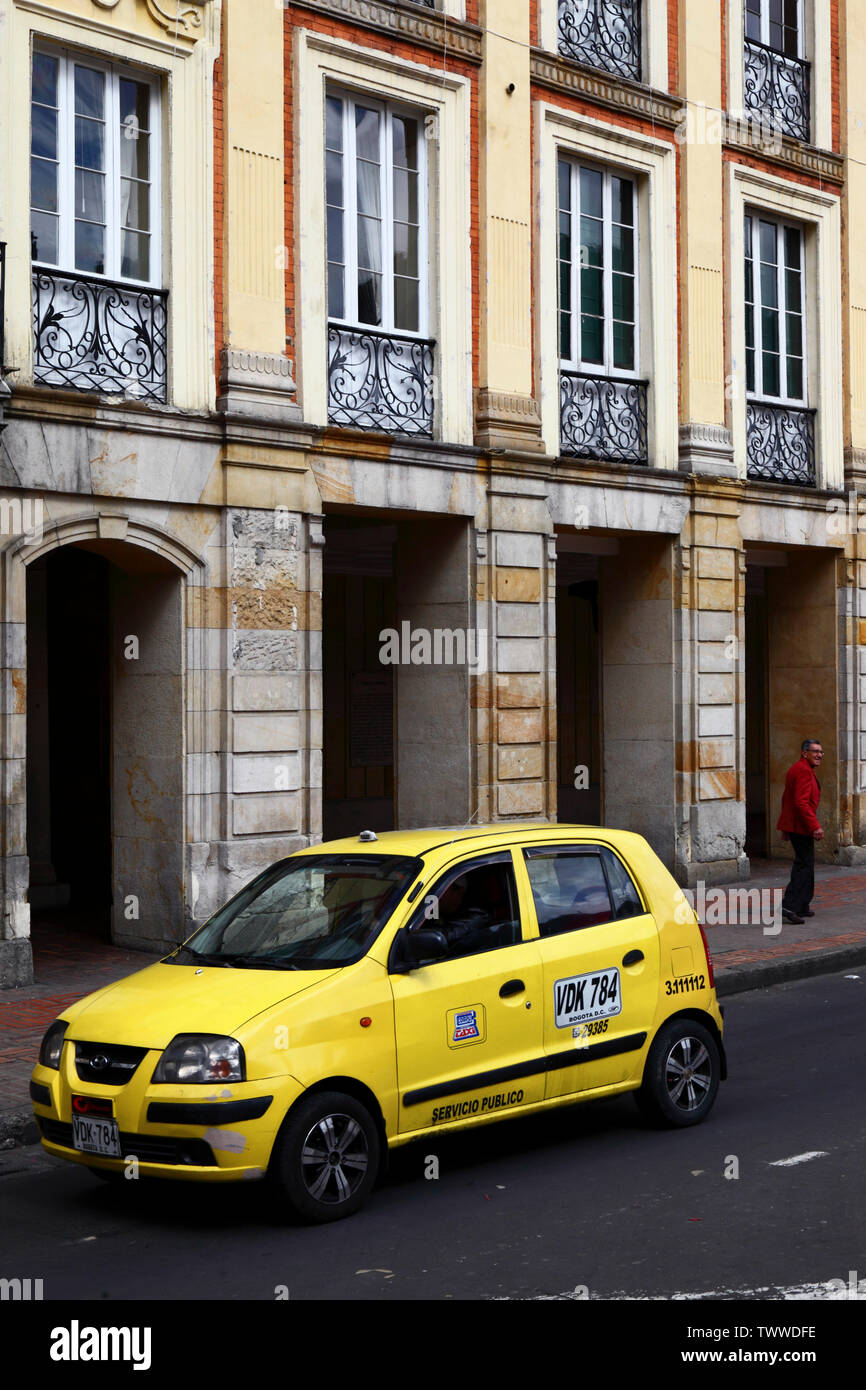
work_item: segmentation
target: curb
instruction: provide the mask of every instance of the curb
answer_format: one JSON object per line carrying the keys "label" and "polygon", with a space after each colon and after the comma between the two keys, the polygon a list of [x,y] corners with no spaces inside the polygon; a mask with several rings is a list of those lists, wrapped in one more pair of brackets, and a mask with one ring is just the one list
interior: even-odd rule
{"label": "curb", "polygon": [[[832,973],[853,966],[866,965],[866,941],[860,945],[815,952],[805,952],[801,955],[764,962],[755,962],[725,969],[721,958],[716,959],[716,994],[719,999],[773,985]],[[37,1144],[41,1139],[30,1105],[24,1108],[0,1112],[0,1151]]]}

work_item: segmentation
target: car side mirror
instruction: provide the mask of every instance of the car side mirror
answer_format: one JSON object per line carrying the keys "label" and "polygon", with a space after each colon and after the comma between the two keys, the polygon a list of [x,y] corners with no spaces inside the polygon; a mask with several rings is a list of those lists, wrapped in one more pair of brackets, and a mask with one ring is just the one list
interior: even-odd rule
{"label": "car side mirror", "polygon": [[389,968],[392,973],[405,973],[432,960],[440,959],[448,955],[448,942],[442,931],[435,928],[419,927],[413,930],[402,930],[395,939],[395,948]]}

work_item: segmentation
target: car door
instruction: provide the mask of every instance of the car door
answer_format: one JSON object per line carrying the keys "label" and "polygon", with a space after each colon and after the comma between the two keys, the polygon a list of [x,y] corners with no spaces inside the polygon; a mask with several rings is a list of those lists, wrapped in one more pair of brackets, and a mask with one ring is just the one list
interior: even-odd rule
{"label": "car door", "polygon": [[544,1048],[547,1068],[546,1099],[626,1082],[639,1075],[658,1002],[659,976],[659,948],[657,927],[628,868],[611,847],[599,843],[559,844],[525,848],[523,857],[538,927],[543,973],[544,1009]]}
{"label": "car door", "polygon": [[[459,861],[445,869],[417,907],[406,927],[396,936],[388,962],[394,998],[400,1133],[466,1119],[491,1117],[544,1099],[542,973],[538,941],[524,940],[513,857],[508,851]],[[423,929],[440,931],[445,940],[445,953],[422,964],[409,963],[405,933]]]}

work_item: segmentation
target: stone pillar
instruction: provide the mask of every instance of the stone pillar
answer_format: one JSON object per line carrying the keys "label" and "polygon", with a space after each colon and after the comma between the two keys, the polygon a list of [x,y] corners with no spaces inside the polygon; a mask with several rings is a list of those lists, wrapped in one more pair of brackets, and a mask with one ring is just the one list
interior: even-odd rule
{"label": "stone pillar", "polygon": [[742,487],[736,483],[709,489],[696,483],[692,493],[692,509],[683,536],[677,615],[677,827],[676,872],[681,882],[692,885],[700,879],[710,883],[748,875],[749,865],[745,852],[745,775],[744,644],[745,558],[738,521]]}
{"label": "stone pillar", "polygon": [[476,711],[478,821],[512,818],[556,819],[555,705],[555,548],[547,503],[541,486],[529,480],[502,479],[492,481],[489,494],[489,528],[479,528],[476,534],[476,602],[479,624],[489,632],[490,669],[486,677],[476,678],[472,701]]}
{"label": "stone pillar", "polygon": [[26,595],[24,566],[4,556],[6,568],[5,584],[13,590],[11,598],[7,593],[7,612],[12,611],[12,620],[0,623],[0,653],[2,657],[2,705],[0,711],[2,726],[2,796],[0,800],[0,866],[3,907],[0,922],[0,990],[19,987],[32,983],[33,973],[30,937],[30,908],[27,899],[29,876],[26,836],[25,744],[26,710]]}

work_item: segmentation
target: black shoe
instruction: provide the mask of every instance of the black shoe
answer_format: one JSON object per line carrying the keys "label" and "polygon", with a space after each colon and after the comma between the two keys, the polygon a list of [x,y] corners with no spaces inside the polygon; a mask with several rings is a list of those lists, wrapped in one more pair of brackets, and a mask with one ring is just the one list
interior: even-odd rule
{"label": "black shoe", "polygon": [[790,911],[783,909],[782,912],[782,918],[784,923],[800,925],[804,923],[804,918]]}
{"label": "black shoe", "polygon": [[807,908],[803,910],[803,917],[813,917],[815,914],[813,910]]}

